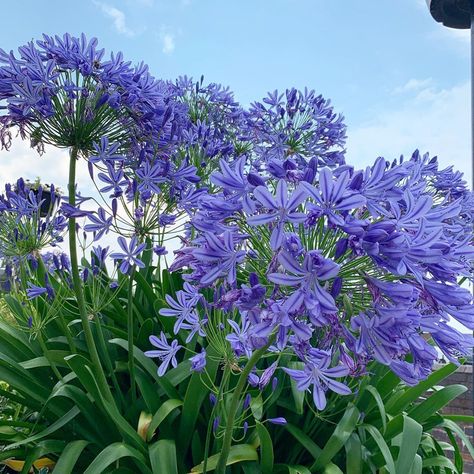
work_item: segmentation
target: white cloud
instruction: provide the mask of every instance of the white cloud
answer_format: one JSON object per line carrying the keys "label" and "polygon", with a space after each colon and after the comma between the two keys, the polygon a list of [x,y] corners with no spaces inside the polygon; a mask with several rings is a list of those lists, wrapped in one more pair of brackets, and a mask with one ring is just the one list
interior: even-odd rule
{"label": "white cloud", "polygon": [[393,92],[396,94],[400,94],[410,92],[416,91],[421,89],[425,89],[428,87],[432,86],[433,82],[432,78],[429,78],[420,80],[412,78],[408,81],[402,86],[395,88]]}
{"label": "white cloud", "polygon": [[175,38],[173,34],[169,33],[162,33],[161,37],[162,45],[162,49],[163,53],[168,54],[172,54],[175,49]]}
{"label": "white cloud", "polygon": [[408,158],[417,147],[422,153],[429,150],[431,156],[437,155],[442,168],[451,165],[465,173],[466,180],[471,184],[470,117],[470,83],[463,83],[449,89],[437,89],[432,86],[416,91],[394,108],[388,108],[381,103],[382,111],[368,123],[357,125],[348,129],[347,160],[357,167],[363,167],[373,163],[379,155],[391,160],[403,154]]}
{"label": "white cloud", "polygon": [[126,21],[126,17],[124,12],[111,5],[96,1],[95,4],[101,9],[103,13],[113,21],[113,24],[118,33],[128,36],[134,36],[135,32],[127,26]]}

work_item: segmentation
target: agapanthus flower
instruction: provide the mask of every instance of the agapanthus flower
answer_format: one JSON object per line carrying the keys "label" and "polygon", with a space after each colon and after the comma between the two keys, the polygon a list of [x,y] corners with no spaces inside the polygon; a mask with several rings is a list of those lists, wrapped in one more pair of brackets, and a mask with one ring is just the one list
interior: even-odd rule
{"label": "agapanthus flower", "polygon": [[183,347],[175,339],[169,344],[164,333],[162,331],[159,337],[153,335],[149,337],[150,342],[156,349],[144,352],[146,356],[152,358],[157,358],[161,360],[161,364],[158,368],[158,374],[160,377],[164,375],[170,364],[175,368],[177,365],[176,353]]}
{"label": "agapanthus flower", "polygon": [[191,364],[191,370],[195,371],[196,372],[201,372],[205,369],[206,365],[206,352],[204,348],[201,351],[201,352],[190,358]]}
{"label": "agapanthus flower", "polygon": [[119,269],[123,274],[127,274],[132,265],[135,265],[140,268],[144,268],[145,264],[138,258],[147,245],[144,243],[139,243],[137,236],[133,236],[129,243],[127,245],[127,240],[123,237],[119,235],[117,241],[123,252],[115,252],[109,255],[113,260],[121,260]]}
{"label": "agapanthus flower", "polygon": [[287,183],[283,179],[278,181],[275,197],[270,193],[266,187],[262,186],[257,187],[253,192],[254,196],[264,208],[264,212],[250,217],[246,221],[252,226],[265,224],[275,223],[270,239],[270,243],[272,250],[277,250],[281,245],[284,239],[284,223],[300,223],[304,221],[307,216],[303,213],[294,210],[303,202],[307,195],[303,188],[297,188],[289,197]]}
{"label": "agapanthus flower", "polygon": [[331,361],[331,353],[327,351],[323,351],[312,348],[307,357],[306,364],[303,370],[284,368],[284,371],[290,375],[295,381],[299,390],[304,391],[312,388],[313,399],[316,406],[319,410],[324,410],[326,403],[326,391],[330,390],[339,394],[344,395],[350,394],[351,390],[344,384],[333,379],[346,376],[349,372],[347,368],[341,365],[330,367]]}

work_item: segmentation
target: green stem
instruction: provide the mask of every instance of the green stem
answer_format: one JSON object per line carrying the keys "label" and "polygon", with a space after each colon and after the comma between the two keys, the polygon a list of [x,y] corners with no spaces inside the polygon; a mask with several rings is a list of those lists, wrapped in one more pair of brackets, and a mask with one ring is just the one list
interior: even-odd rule
{"label": "green stem", "polygon": [[127,321],[128,341],[128,362],[130,378],[130,388],[131,392],[132,406],[136,403],[136,383],[135,376],[134,353],[134,332],[133,309],[133,285],[136,268],[134,264],[131,268],[129,279],[128,294]]}
{"label": "green stem", "polygon": [[203,474],[207,474],[208,458],[209,455],[210,441],[214,419],[215,414],[224,392],[229,376],[229,370],[227,366],[226,366],[224,374],[222,378],[215,404],[212,409],[208,425],[208,428],[206,436],[204,455],[203,464]]}
{"label": "green stem", "polygon": [[44,354],[50,365],[52,370],[58,379],[62,381],[63,379],[61,373],[60,373],[52,359],[50,358],[49,349],[48,349],[41,333],[41,331],[38,331],[38,340],[41,348]]}
{"label": "green stem", "polygon": [[[76,219],[71,217],[68,224],[70,258],[74,292],[77,300],[78,308],[86,343],[91,360],[98,378],[97,382],[104,395],[109,401],[114,402],[114,400],[107,382],[100,360],[91,329],[87,313],[81,278],[80,278],[77,253],[76,226]],[[78,150],[74,146],[70,153],[69,179],[68,184],[69,204],[74,207],[76,203],[76,191],[75,187],[76,173],[76,163],[78,155]]]}
{"label": "green stem", "polygon": [[217,474],[225,474],[227,461],[231,446],[235,417],[239,406],[241,394],[247,383],[248,377],[254,367],[267,350],[269,346],[273,343],[276,337],[276,333],[271,335],[267,344],[253,353],[242,371],[232,397],[231,405],[227,414],[227,421],[226,428],[223,440],[223,444],[215,472]]}
{"label": "green stem", "polygon": [[124,398],[118,382],[110,356],[107,350],[106,344],[101,322],[98,320],[96,326],[100,349],[104,355],[104,363],[107,370],[111,377],[114,388],[120,399],[122,407],[126,406]]}

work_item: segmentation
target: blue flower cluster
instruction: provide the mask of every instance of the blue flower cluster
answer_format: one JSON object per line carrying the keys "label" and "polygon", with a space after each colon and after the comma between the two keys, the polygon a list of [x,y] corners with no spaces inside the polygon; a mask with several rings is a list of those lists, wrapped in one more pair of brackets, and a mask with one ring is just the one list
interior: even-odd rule
{"label": "blue flower cluster", "polygon": [[[343,395],[350,393],[347,382],[333,379],[366,374],[372,360],[386,365],[408,384],[415,384],[429,375],[440,350],[452,363],[471,349],[474,340],[453,327],[450,323],[452,317],[470,329],[474,329],[474,307],[471,292],[458,281],[472,281],[472,240],[473,196],[460,176],[450,169],[440,170],[436,159],[415,152],[411,158],[390,163],[381,158],[365,170],[357,170],[340,160],[328,160],[323,143],[320,155],[304,161],[299,154],[289,155],[285,147],[273,150],[273,142],[266,136],[262,145],[254,144],[251,152],[230,163],[221,159],[220,169],[210,176],[214,189],[200,198],[197,211],[191,220],[185,245],[178,252],[171,270],[186,269],[187,293],[202,296],[168,302],[174,310],[162,310],[163,315],[177,317],[181,322],[174,331],[185,329],[184,320],[195,332],[206,333],[207,343],[216,348],[216,334],[222,331],[237,361],[250,357],[255,350],[269,345],[268,351],[278,361],[289,360],[282,355],[292,354],[302,364],[300,368],[280,366],[302,390],[311,389],[317,409],[325,408],[327,389]],[[249,378],[249,384],[259,384],[258,367]],[[285,164],[282,169],[274,165],[278,161]],[[331,124],[338,130],[340,121]],[[336,131],[326,136],[338,136]]]}
{"label": "blue flower cluster", "polygon": [[[176,294],[168,295],[161,316],[174,318],[174,341],[164,332],[150,340],[157,349],[147,354],[161,360],[160,376],[176,361],[183,343],[198,342],[198,351],[191,359],[192,370],[205,372],[207,353],[216,352],[234,369],[258,350],[266,349],[265,362],[258,364],[249,375],[249,384],[263,389],[277,374],[287,373],[301,390],[311,390],[316,408],[325,408],[327,391],[350,394],[352,379],[368,372],[373,361],[386,365],[410,385],[428,376],[440,350],[453,363],[473,346],[473,339],[452,327],[451,318],[474,330],[473,296],[463,284],[472,282],[474,196],[458,171],[439,168],[437,159],[415,152],[410,159],[389,162],[381,157],[363,171],[345,163],[346,125],[327,100],[310,90],[275,91],[244,110],[226,87],[182,77],[173,82],[154,79],[143,63],[133,66],[119,52],[107,58],[95,39],[68,36],[44,38],[19,48],[18,55],[0,50],[0,147],[9,149],[14,130],[41,151],[45,143],[71,149],[71,156],[87,159],[90,175],[106,202],[94,212],[79,209],[84,199],[79,196],[61,204],[52,187],[52,199],[44,217],[39,210],[43,202],[42,189],[32,192],[21,180],[0,198],[0,257],[30,256],[60,241],[69,218],[86,217],[85,232],[92,232],[95,242],[111,231],[119,234],[119,251],[95,248],[93,270],[103,266],[107,257],[118,261],[122,274],[144,266],[140,254],[151,245],[159,259],[167,253],[165,234],[179,235],[183,243],[169,269],[182,272],[186,284]],[[51,295],[47,279],[44,286],[29,285],[28,296]],[[65,262],[52,258],[53,271],[64,271]],[[89,278],[88,269],[83,269],[82,280]]]}

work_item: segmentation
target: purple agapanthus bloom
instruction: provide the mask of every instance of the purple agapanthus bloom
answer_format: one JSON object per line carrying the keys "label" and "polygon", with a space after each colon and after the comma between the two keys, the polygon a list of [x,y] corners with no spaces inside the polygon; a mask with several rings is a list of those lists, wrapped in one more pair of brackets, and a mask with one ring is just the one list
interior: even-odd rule
{"label": "purple agapanthus bloom", "polygon": [[100,172],[97,177],[103,182],[107,185],[99,189],[103,193],[109,192],[113,192],[112,197],[118,197],[123,194],[123,190],[128,184],[128,182],[124,175],[124,171],[121,169],[115,169],[112,164],[108,163],[107,166],[107,173]]}
{"label": "purple agapanthus bloom", "polygon": [[191,370],[197,372],[201,372],[205,369],[206,365],[206,352],[204,348],[203,348],[200,353],[197,354],[189,359],[191,362]]}
{"label": "purple agapanthus bloom", "polygon": [[275,197],[272,195],[265,186],[258,186],[253,192],[254,196],[264,208],[264,212],[256,215],[250,216],[246,221],[253,226],[275,223],[270,239],[271,249],[276,250],[282,245],[284,238],[284,223],[302,223],[306,218],[306,214],[295,211],[307,196],[307,192],[301,187],[296,188],[290,196],[288,194],[288,189],[286,181],[282,179],[278,181]]}
{"label": "purple agapanthus bloom", "polygon": [[87,232],[94,232],[94,240],[99,240],[102,236],[107,234],[112,226],[113,218],[112,216],[108,216],[106,212],[103,208],[99,208],[97,212],[97,216],[91,214],[87,217],[92,223],[84,225],[84,230]]}
{"label": "purple agapanthus bloom", "polygon": [[349,395],[351,392],[347,385],[333,379],[343,377],[349,374],[348,368],[342,365],[335,366],[330,368],[332,354],[329,352],[316,349],[311,349],[304,366],[303,370],[292,369],[284,368],[283,370],[291,376],[295,381],[299,390],[303,391],[307,390],[312,386],[313,399],[316,406],[319,410],[324,410],[326,403],[326,391],[330,390],[342,395]]}
{"label": "purple agapanthus bloom", "polygon": [[[193,254],[197,259],[203,263],[205,270],[205,275],[201,278],[200,283],[205,285],[213,282],[223,274],[227,274],[227,281],[231,284],[235,282],[237,277],[236,270],[236,266],[244,259],[246,251],[242,250],[235,250],[235,236],[231,231],[225,231],[221,238],[209,233],[204,234],[205,244],[198,248],[194,249]],[[205,265],[213,265],[208,269]]]}
{"label": "purple agapanthus bloom", "polygon": [[89,157],[89,161],[93,163],[103,162],[103,163],[120,161],[124,161],[125,157],[119,153],[117,153],[120,147],[120,143],[109,144],[109,140],[107,136],[102,136],[99,143],[94,143],[94,153]]}
{"label": "purple agapanthus bloom", "polygon": [[138,257],[142,252],[147,244],[143,243],[139,244],[137,236],[133,236],[128,245],[124,237],[120,236],[117,241],[123,252],[115,252],[110,255],[111,258],[115,260],[121,260],[121,263],[119,269],[123,274],[127,274],[132,265],[135,265],[140,268],[144,268],[145,265]]}
{"label": "purple agapanthus bloom", "polygon": [[298,310],[304,301],[309,310],[319,312],[333,312],[337,311],[333,297],[320,285],[319,281],[324,281],[336,277],[339,272],[340,266],[333,261],[323,257],[317,250],[311,250],[306,253],[302,262],[297,259],[287,252],[282,251],[279,256],[279,261],[283,267],[290,274],[278,273],[270,273],[268,276],[269,280],[280,285],[298,287],[286,301],[285,306],[288,311]]}
{"label": "purple agapanthus bloom", "polygon": [[145,161],[136,172],[138,180],[138,185],[137,189],[141,194],[144,199],[148,199],[153,193],[160,194],[161,190],[159,185],[166,181],[166,179],[163,175],[163,171],[160,163],[151,164],[147,161]]}
{"label": "purple agapanthus bloom", "polygon": [[344,221],[343,217],[335,211],[343,212],[362,207],[367,202],[364,196],[349,189],[350,175],[348,171],[343,172],[335,181],[333,178],[333,174],[328,168],[324,168],[319,171],[319,186],[316,187],[306,182],[301,183],[308,195],[316,201],[314,207],[322,214],[326,215],[331,223],[339,225],[343,225]]}
{"label": "purple agapanthus bloom", "polygon": [[27,292],[28,299],[33,299],[44,294],[47,294],[47,288],[38,286],[30,282],[28,282],[28,287],[26,292]]}
{"label": "purple agapanthus bloom", "polygon": [[160,359],[162,362],[158,368],[158,374],[160,377],[164,375],[170,364],[175,368],[177,365],[176,353],[183,347],[179,345],[177,340],[174,340],[169,344],[164,333],[162,331],[159,337],[151,335],[149,339],[152,345],[158,349],[156,350],[145,351],[145,354],[147,357]]}

